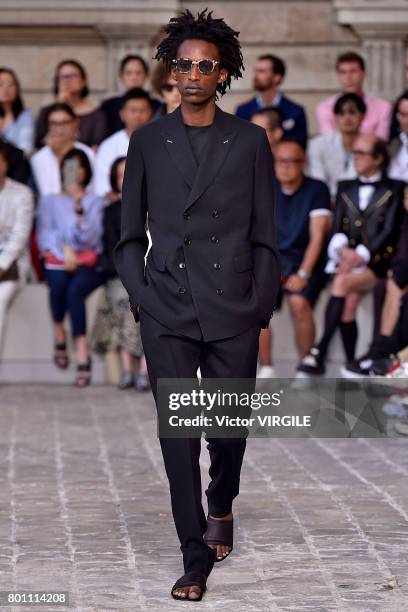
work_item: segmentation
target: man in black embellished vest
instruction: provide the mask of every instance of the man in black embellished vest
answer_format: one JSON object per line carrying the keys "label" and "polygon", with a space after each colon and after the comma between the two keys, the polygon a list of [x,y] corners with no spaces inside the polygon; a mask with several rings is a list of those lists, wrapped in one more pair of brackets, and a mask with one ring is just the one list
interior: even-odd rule
{"label": "man in black embellished vest", "polygon": [[300,371],[312,374],[323,374],[329,344],[338,325],[340,329],[347,362],[353,361],[357,339],[356,310],[360,297],[365,293],[374,289],[379,279],[385,278],[397,245],[404,209],[403,205],[405,183],[387,178],[388,155],[386,143],[373,134],[364,134],[357,137],[352,150],[353,159],[358,176],[356,180],[343,181],[339,183],[335,207],[332,237],[328,246],[329,261],[326,267],[326,272],[333,274],[331,296],[326,309],[324,332],[320,341],[301,362],[298,367]]}

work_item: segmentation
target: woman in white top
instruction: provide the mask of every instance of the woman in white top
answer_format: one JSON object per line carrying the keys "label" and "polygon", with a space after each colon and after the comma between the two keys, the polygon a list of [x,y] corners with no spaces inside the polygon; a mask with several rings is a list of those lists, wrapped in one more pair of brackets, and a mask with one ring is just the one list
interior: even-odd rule
{"label": "woman in white top", "polygon": [[13,70],[4,67],[0,69],[0,105],[5,112],[3,134],[4,139],[28,154],[32,151],[34,143],[34,132],[35,124],[33,112],[25,108],[22,100],[20,84],[16,74]]}
{"label": "woman in white top", "polygon": [[[47,127],[47,132],[45,138],[45,145],[36,153],[31,157],[31,164],[36,186],[39,192],[40,196],[59,193],[61,192],[61,182],[60,163],[65,154],[73,148],[80,149],[84,151],[87,155],[93,171],[94,159],[94,154],[91,148],[84,144],[76,140],[78,128],[78,120],[72,108],[67,103],[56,103],[49,106],[45,119]],[[92,183],[88,187],[92,189]]]}
{"label": "woman in white top", "polygon": [[19,287],[19,274],[17,264],[17,260],[24,250],[28,242],[33,220],[33,194],[28,187],[7,177],[8,165],[8,148],[4,142],[0,141],[0,347],[6,313],[11,302]]}

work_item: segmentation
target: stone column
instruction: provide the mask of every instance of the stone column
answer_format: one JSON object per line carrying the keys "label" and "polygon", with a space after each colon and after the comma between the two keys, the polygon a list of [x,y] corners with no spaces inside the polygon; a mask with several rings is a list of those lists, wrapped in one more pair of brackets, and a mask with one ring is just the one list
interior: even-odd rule
{"label": "stone column", "polygon": [[408,0],[334,0],[334,6],[336,10],[337,22],[341,25],[350,26],[361,39],[362,49],[367,62],[367,79],[366,88],[368,92],[383,96],[391,100],[395,99],[406,86],[404,72],[406,52],[406,45],[408,38]]}
{"label": "stone column", "polygon": [[395,99],[401,92],[404,87],[405,75],[405,43],[403,39],[366,38],[363,42],[363,50],[367,63],[367,82],[366,87],[369,92],[374,94],[383,95],[390,99]]}
{"label": "stone column", "polygon": [[104,39],[107,51],[107,87],[110,92],[118,91],[119,86],[118,67],[121,60],[124,56],[130,53],[136,53],[141,55],[146,61],[149,66],[151,66],[155,42],[159,29],[157,24],[148,24],[128,26],[121,25],[118,27],[105,24],[97,26],[98,33]]}

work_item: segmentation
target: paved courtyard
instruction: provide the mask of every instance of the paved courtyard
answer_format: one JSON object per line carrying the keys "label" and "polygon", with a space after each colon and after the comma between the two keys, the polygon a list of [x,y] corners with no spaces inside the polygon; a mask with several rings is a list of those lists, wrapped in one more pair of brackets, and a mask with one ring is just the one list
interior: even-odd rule
{"label": "paved courtyard", "polygon": [[[0,386],[0,590],[70,591],[70,607],[54,606],[0,607],[4,610],[163,611],[182,610],[195,604],[173,601],[169,595],[171,584],[183,573],[179,545],[172,521],[166,480],[156,433],[155,411],[152,396],[120,391],[103,385],[79,391],[67,386]],[[345,440],[249,439],[241,480],[241,493],[234,508],[236,518],[235,549],[230,558],[213,569],[200,610],[246,612],[309,612],[354,611],[403,612],[408,610],[408,458],[406,437],[386,439]],[[203,487],[207,485],[208,453],[203,443]]]}

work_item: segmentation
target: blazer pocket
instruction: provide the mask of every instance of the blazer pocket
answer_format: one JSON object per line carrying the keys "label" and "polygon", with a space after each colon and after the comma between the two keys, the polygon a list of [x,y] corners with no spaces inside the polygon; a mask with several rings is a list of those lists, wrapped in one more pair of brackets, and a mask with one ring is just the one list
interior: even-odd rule
{"label": "blazer pocket", "polygon": [[253,269],[252,252],[247,252],[249,253],[242,254],[234,257],[234,267],[236,272],[242,272]]}
{"label": "blazer pocket", "polygon": [[152,256],[154,264],[155,267],[160,271],[165,271],[166,265],[165,267],[166,261],[166,254],[160,251],[153,249],[152,250]]}

